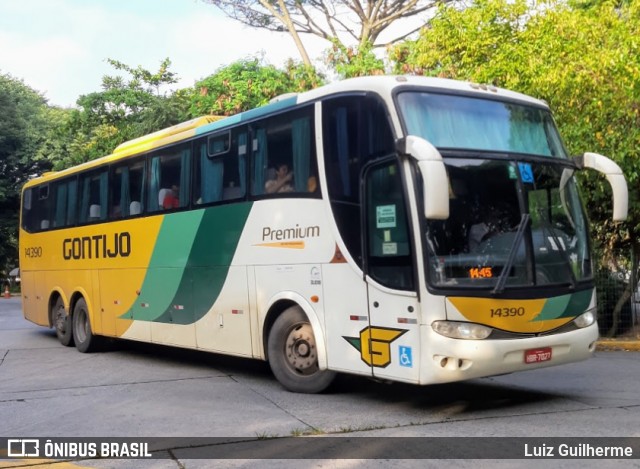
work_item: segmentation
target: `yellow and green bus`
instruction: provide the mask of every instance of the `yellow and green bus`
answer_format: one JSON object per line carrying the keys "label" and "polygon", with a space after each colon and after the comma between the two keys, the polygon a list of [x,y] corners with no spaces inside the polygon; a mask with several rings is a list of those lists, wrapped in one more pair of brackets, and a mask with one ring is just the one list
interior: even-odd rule
{"label": "yellow and green bus", "polygon": [[54,328],[61,343],[87,353],[98,349],[106,336],[266,360],[283,387],[296,392],[321,392],[339,372],[418,384],[448,382],[572,362],[590,357],[598,337],[593,269],[587,221],[573,174],[590,167],[605,174],[613,189],[613,218],[624,219],[627,209],[627,187],[619,167],[605,156],[589,153],[573,159],[567,154],[545,102],[495,87],[425,77],[387,76],[350,79],[277,100],[265,106],[224,119],[202,117],[120,145],[111,155],[65,170],[33,178],[23,188],[20,227],[20,258],[24,316],[33,323]]}

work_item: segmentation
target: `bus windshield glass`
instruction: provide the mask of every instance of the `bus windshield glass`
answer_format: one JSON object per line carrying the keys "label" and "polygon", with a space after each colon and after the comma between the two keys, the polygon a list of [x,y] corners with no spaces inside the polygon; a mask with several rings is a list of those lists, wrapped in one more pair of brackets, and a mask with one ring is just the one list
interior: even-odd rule
{"label": "bus windshield glass", "polygon": [[572,285],[591,278],[592,273],[585,217],[573,177],[573,170],[563,165],[525,163],[501,159],[447,158],[446,163],[450,181],[450,218],[444,221],[426,221],[426,240],[429,252],[429,278],[434,286],[443,287],[487,288],[499,291],[508,288],[560,285]]}
{"label": "bus windshield glass", "polygon": [[398,104],[407,129],[407,134],[422,137],[440,149],[457,149],[516,153],[567,159],[567,155],[549,111],[543,108],[511,102],[474,98],[456,95],[437,94],[411,91],[398,94]]}

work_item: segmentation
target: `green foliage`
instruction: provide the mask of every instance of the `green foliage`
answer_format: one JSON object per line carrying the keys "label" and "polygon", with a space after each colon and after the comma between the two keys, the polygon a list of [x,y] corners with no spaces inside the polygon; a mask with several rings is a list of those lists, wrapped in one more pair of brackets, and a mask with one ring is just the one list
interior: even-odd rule
{"label": "green foliage", "polygon": [[104,156],[112,152],[115,147],[123,142],[178,123],[188,119],[187,103],[181,94],[162,94],[162,88],[177,82],[175,73],[169,71],[171,61],[167,58],[161,63],[158,71],[153,73],[140,67],[134,68],[115,60],[109,59],[109,63],[118,71],[122,71],[129,75],[128,79],[118,76],[103,76],[101,91],[81,96],[77,102],[78,108],[57,117],[55,133],[57,137],[55,145],[46,153],[46,157],[57,170]]}
{"label": "green foliage", "polygon": [[622,167],[630,188],[630,215],[626,224],[613,226],[611,215],[610,189],[601,175],[585,172],[583,179],[584,194],[598,247],[611,259],[613,252],[623,248],[628,253],[631,244],[640,237],[640,203],[638,192],[640,169],[638,162],[640,143],[640,0],[625,2],[585,1],[574,7],[560,0],[532,3],[521,0],[479,0],[465,11],[448,6],[440,8],[436,17],[416,41],[406,43],[394,50],[391,57],[397,72],[463,79],[483,83],[490,83],[532,95],[547,101],[553,110],[570,153],[575,154],[591,151],[609,155]]}
{"label": "green foliage", "polygon": [[346,78],[371,75],[380,75],[385,73],[385,65],[383,60],[376,57],[373,51],[373,47],[370,42],[365,42],[359,49],[352,47],[348,47],[335,40],[326,55],[325,60],[338,74],[342,78]]}
{"label": "green foliage", "polygon": [[283,71],[271,65],[264,65],[259,58],[251,58],[238,61],[220,69],[212,75],[196,83],[191,99],[190,113],[194,116],[209,114],[218,115],[231,115],[266,104],[273,98],[284,93],[305,91],[316,87],[321,84],[323,79],[313,68],[290,61]]}
{"label": "green foliage", "polygon": [[32,175],[41,173],[48,166],[41,161],[37,161],[34,157],[43,141],[48,128],[46,100],[38,93],[20,81],[9,76],[0,74],[0,244],[0,272],[8,270],[17,265],[17,232],[20,190],[24,182]]}

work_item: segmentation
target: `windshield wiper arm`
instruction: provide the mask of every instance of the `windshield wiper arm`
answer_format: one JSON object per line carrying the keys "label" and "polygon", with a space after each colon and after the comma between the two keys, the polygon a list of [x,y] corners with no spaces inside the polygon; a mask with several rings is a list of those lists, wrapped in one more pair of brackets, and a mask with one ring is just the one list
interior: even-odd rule
{"label": "windshield wiper arm", "polygon": [[502,270],[497,282],[496,286],[492,292],[494,294],[500,293],[504,290],[508,274],[512,267],[516,257],[519,246],[522,241],[525,232],[530,222],[531,218],[529,214],[527,213],[522,214],[521,221],[512,244],[507,261]]}

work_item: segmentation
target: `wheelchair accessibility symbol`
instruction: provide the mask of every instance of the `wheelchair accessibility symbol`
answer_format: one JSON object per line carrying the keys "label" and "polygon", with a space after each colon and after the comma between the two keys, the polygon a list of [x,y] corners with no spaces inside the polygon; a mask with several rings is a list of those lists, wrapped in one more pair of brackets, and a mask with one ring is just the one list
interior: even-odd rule
{"label": "wheelchair accessibility symbol", "polygon": [[412,348],[407,346],[399,346],[399,358],[400,366],[407,367],[413,367],[412,354]]}

